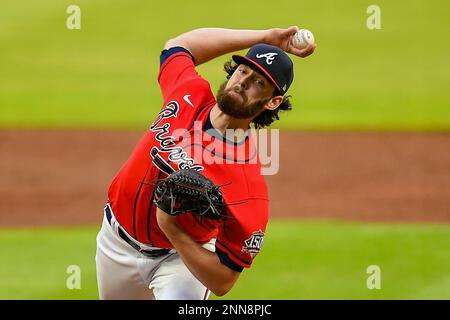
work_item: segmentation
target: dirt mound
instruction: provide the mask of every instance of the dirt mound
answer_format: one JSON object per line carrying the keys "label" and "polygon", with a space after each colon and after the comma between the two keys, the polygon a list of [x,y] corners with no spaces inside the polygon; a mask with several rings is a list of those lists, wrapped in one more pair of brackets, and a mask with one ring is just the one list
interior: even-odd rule
{"label": "dirt mound", "polygon": [[[266,176],[271,200],[271,215],[316,218],[340,218],[361,220],[450,222],[450,134],[386,133],[281,133],[280,168],[278,175]],[[143,132],[103,131],[45,131],[1,130],[0,137],[0,226],[100,223],[110,181],[127,158]]]}

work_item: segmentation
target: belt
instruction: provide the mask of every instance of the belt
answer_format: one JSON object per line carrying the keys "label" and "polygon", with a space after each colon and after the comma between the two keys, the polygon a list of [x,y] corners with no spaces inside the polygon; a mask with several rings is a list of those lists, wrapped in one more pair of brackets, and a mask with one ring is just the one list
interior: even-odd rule
{"label": "belt", "polygon": [[[170,249],[165,249],[167,248],[159,249],[143,249],[132,239],[123,231],[121,227],[119,227],[118,229],[117,227],[118,233],[118,235],[127,243],[136,250],[145,256],[152,258],[154,258],[162,256],[167,254],[172,250]],[[108,204],[105,208],[105,212],[108,223],[112,226],[111,223],[112,217],[112,213],[110,208]]]}

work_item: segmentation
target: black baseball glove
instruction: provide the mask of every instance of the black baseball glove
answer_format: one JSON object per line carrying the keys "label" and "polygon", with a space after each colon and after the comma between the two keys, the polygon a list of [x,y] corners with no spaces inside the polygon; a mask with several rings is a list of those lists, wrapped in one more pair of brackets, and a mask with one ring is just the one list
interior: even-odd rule
{"label": "black baseball glove", "polygon": [[156,185],[154,202],[158,208],[171,215],[176,215],[184,213],[191,213],[199,216],[211,218],[217,220],[225,216],[224,204],[222,194],[219,187],[210,180],[197,171],[192,169],[183,169],[169,175],[167,178],[159,181]]}

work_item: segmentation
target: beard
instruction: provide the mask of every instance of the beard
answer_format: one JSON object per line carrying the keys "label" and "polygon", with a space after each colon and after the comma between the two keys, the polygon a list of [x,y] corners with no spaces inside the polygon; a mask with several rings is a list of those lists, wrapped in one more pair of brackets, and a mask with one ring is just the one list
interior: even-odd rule
{"label": "beard", "polygon": [[230,88],[226,89],[227,82],[224,82],[220,87],[216,96],[217,103],[220,110],[227,115],[237,119],[253,119],[263,111],[265,104],[271,99],[262,100],[258,101],[248,104],[247,102],[248,98],[246,97],[244,92],[233,89],[235,88]]}

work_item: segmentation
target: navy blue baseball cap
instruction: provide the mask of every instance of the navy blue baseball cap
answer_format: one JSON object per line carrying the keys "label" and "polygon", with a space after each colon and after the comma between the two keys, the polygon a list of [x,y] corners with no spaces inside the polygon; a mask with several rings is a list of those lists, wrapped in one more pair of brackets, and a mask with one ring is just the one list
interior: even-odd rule
{"label": "navy blue baseball cap", "polygon": [[281,48],[266,44],[256,44],[250,48],[246,55],[233,55],[232,58],[236,63],[249,65],[254,67],[268,78],[275,86],[281,95],[284,95],[287,91],[292,83],[294,77],[293,68],[293,63],[289,57]]}

